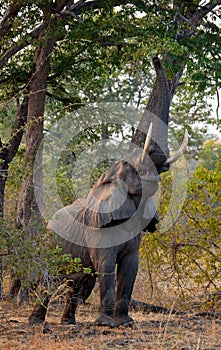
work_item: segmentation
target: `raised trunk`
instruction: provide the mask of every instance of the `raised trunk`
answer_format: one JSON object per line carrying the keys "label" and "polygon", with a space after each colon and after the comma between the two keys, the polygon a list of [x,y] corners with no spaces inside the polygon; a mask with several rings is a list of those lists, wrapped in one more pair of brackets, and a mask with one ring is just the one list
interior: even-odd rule
{"label": "raised trunk", "polygon": [[[46,87],[50,63],[50,59],[54,44],[54,39],[50,38],[45,41],[42,45],[36,48],[34,59],[35,70],[29,86],[29,98],[27,122],[26,137],[25,167],[25,171],[18,207],[18,222],[31,233],[35,233],[39,230],[40,216],[39,210],[35,199],[34,186],[38,186],[40,191],[41,185],[39,180],[39,184],[34,184],[33,179],[33,171],[36,153],[43,138],[43,118],[45,105]],[[39,167],[41,160],[39,156]]]}
{"label": "raised trunk", "polygon": [[142,119],[135,134],[133,139],[133,143],[141,147],[142,147],[145,141],[147,131],[152,120],[153,124],[153,131],[150,155],[153,161],[157,168],[159,173],[168,170],[168,166],[165,167],[164,164],[169,154],[168,145],[168,132],[169,110],[171,102],[171,97],[169,83],[168,79],[159,59],[156,56],[153,60],[154,67],[156,72],[156,80],[147,105]]}

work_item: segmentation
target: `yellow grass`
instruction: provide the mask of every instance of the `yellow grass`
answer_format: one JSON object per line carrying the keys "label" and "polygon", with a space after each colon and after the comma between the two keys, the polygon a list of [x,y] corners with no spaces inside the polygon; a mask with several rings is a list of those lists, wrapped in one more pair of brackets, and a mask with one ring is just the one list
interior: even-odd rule
{"label": "yellow grass", "polygon": [[[4,301],[0,303],[0,350],[93,350],[106,350],[110,349],[115,350],[119,349],[134,350],[217,350],[221,349],[221,320],[196,316],[190,311],[187,315],[161,314],[134,312],[130,315],[136,320],[132,327],[121,327],[111,329],[107,327],[98,327],[94,325],[94,321],[98,314],[98,286],[90,298],[90,305],[81,305],[77,312],[77,325],[71,325],[67,326],[59,324],[63,305],[59,303],[52,305],[48,317],[49,327],[51,332],[48,334],[42,334],[42,326],[30,326],[27,321],[33,305],[22,307],[18,307],[15,303]],[[136,299],[152,302],[149,298],[149,292],[141,277],[139,276],[134,293]],[[165,305],[164,300],[172,299],[173,294],[170,290],[167,294],[161,296],[160,303]]]}
{"label": "yellow grass", "polygon": [[182,315],[144,314],[140,312],[131,314],[135,320],[133,327],[122,327],[111,329],[107,327],[96,327],[93,322],[97,314],[97,310],[88,305],[80,307],[77,315],[78,325],[65,326],[59,324],[59,319],[62,309],[62,305],[54,305],[49,316],[51,334],[42,334],[42,326],[28,326],[27,318],[31,308],[25,308],[17,307],[11,303],[4,302],[2,306],[0,318],[0,350],[53,350],[57,349],[62,350],[94,350],[114,349],[161,350],[210,350],[221,349],[221,321],[198,317],[191,315]]}

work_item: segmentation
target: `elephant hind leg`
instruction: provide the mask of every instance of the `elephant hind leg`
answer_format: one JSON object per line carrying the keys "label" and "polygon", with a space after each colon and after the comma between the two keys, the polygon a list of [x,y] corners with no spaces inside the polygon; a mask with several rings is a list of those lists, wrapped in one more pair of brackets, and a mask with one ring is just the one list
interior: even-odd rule
{"label": "elephant hind leg", "polygon": [[96,280],[97,276],[93,274],[90,274],[86,276],[86,277],[83,281],[81,287],[80,294],[80,298],[83,303],[87,302],[86,301],[89,297],[90,296],[95,285]]}
{"label": "elephant hind leg", "polygon": [[[62,315],[61,322],[63,324],[76,324],[75,315],[77,307],[79,301],[82,300],[84,301],[90,295],[92,290],[95,283],[95,281],[96,277],[93,282],[94,283],[91,283],[87,284],[87,280],[89,280],[91,276],[86,275],[81,273],[77,274],[76,274],[75,278],[71,279],[66,282],[68,289],[67,293],[66,294],[66,304]],[[85,286],[86,290],[84,292],[84,288]]]}
{"label": "elephant hind leg", "polygon": [[42,323],[45,321],[46,314],[47,312],[47,308],[49,303],[50,297],[49,295],[46,295],[43,299],[41,303],[36,303],[33,310],[28,319],[29,323],[30,324],[32,325]]}
{"label": "elephant hind leg", "polygon": [[76,279],[67,281],[68,290],[66,294],[66,302],[64,310],[62,316],[61,320],[61,324],[75,324],[76,322],[75,318],[75,314],[77,307],[79,298],[80,286],[80,281],[77,277]]}

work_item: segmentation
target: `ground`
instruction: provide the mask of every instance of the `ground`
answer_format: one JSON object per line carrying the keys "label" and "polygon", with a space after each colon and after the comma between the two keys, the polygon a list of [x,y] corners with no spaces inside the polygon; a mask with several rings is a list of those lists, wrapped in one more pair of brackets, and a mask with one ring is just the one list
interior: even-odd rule
{"label": "ground", "polygon": [[[133,298],[147,302],[151,300],[154,304],[166,306],[173,305],[174,308],[182,310],[186,306],[185,310],[187,314],[174,314],[150,313],[138,311],[130,313],[134,320],[134,324],[129,327],[122,326],[117,328],[101,327],[95,326],[94,321],[98,315],[99,307],[99,287],[97,283],[86,305],[79,305],[76,317],[77,325],[62,325],[59,323],[63,307],[62,301],[59,300],[50,307],[48,315],[48,334],[43,334],[43,325],[33,326],[28,325],[28,317],[33,307],[34,301],[32,300],[29,305],[21,306],[17,306],[16,302],[5,299],[0,302],[0,350],[110,350],[117,350],[119,349],[130,350],[221,350],[221,319],[196,316],[193,312],[201,310],[193,307],[193,303],[189,302],[182,305],[174,304],[175,296],[174,291],[168,287],[160,288],[155,300],[151,295],[149,286],[145,282],[146,278],[146,274],[140,270],[136,282],[133,294]],[[216,310],[218,312],[221,308],[219,303]]]}
{"label": "ground", "polygon": [[15,303],[2,301],[0,307],[1,307],[0,320],[0,350],[53,350],[57,349],[62,350],[82,350],[88,349],[105,350],[109,349],[166,350],[210,350],[221,349],[221,320],[217,319],[210,319],[189,314],[185,315],[158,314],[137,312],[131,314],[136,322],[130,327],[121,327],[111,329],[107,327],[96,327],[93,322],[97,315],[98,307],[91,304],[80,306],[77,315],[77,325],[59,325],[59,319],[61,314],[62,304],[53,305],[48,317],[50,333],[42,334],[42,326],[29,326],[27,319],[31,309],[31,305],[27,307],[18,307]]}

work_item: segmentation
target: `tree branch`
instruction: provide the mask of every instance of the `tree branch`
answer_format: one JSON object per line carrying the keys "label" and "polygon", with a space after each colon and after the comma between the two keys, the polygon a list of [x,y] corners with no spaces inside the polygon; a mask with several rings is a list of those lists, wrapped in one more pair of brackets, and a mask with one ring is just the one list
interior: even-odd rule
{"label": "tree branch", "polygon": [[[141,311],[145,313],[151,313],[149,312],[158,313],[171,314],[184,315],[184,316],[188,314],[188,312],[186,311],[178,310],[171,308],[167,308],[162,306],[151,304],[150,304],[132,299],[130,303],[130,309],[136,312],[137,311]],[[214,319],[220,319],[221,317],[221,312],[211,311],[204,311],[200,312],[193,312],[192,315],[202,317],[206,317]],[[206,302],[210,301],[211,297],[212,296],[219,295],[218,292],[216,292],[211,295],[210,296]],[[202,305],[204,304],[203,302]]]}
{"label": "tree branch", "polygon": [[0,23],[0,37],[1,39],[10,28],[11,26],[11,22],[10,24],[9,20],[17,15],[22,5],[16,2],[11,4],[10,4],[5,13]]}
{"label": "tree branch", "polygon": [[124,1],[114,0],[95,0],[93,1],[80,1],[77,3],[76,4],[74,11],[75,14],[79,14],[84,10],[91,10],[100,9],[106,7],[110,7],[110,8],[127,4],[133,3],[133,1],[123,0]]}
{"label": "tree branch", "polygon": [[15,122],[14,129],[8,142],[3,147],[3,151],[5,148],[6,158],[5,156],[5,161],[7,165],[10,164],[17,152],[22,139],[23,134],[25,125],[27,120],[28,104],[28,96],[25,96],[21,104],[18,109]]}
{"label": "tree branch", "polygon": [[[203,18],[213,10],[216,6],[221,5],[221,1],[219,0],[215,0],[217,1],[211,1],[207,4],[204,6],[199,6],[194,13],[190,14],[187,14],[185,18],[186,26],[184,26],[184,28],[181,33],[178,33],[178,36],[182,38],[187,38],[192,36],[196,31],[196,27],[202,22]],[[189,28],[190,24],[191,22],[191,28]]]}
{"label": "tree branch", "polygon": [[217,100],[216,113],[217,121],[219,121],[219,115],[220,101],[219,90],[217,84],[216,86],[216,94]]}
{"label": "tree branch", "polygon": [[0,68],[2,68],[7,61],[14,55],[29,44],[31,38],[32,39],[37,39],[41,33],[45,30],[52,21],[51,19],[50,21],[44,22],[38,26],[23,39],[23,43],[19,44],[17,44],[9,48],[0,58]]}
{"label": "tree branch", "polygon": [[70,0],[66,7],[67,10],[69,11],[73,11],[78,7],[83,5],[87,0],[80,0],[75,3],[74,4],[74,0]]}
{"label": "tree branch", "polygon": [[0,61],[0,68],[2,68],[9,59],[18,52],[24,47],[26,46],[23,44],[19,44],[21,45],[15,45],[13,46],[9,49],[1,56]]}
{"label": "tree branch", "polygon": [[76,96],[75,98],[70,98],[64,97],[60,95],[59,96],[51,93],[47,91],[46,94],[49,98],[53,98],[60,102],[62,102],[64,105],[72,107],[82,106],[84,105],[81,101],[80,97]]}
{"label": "tree branch", "polygon": [[[2,68],[10,58],[28,45],[29,45],[31,39],[38,39],[39,35],[51,24],[55,22],[60,18],[59,14],[62,16],[62,10],[67,6],[68,9],[68,3],[71,3],[70,6],[71,7],[72,1],[63,0],[61,5],[60,3],[55,10],[58,14],[58,15],[52,17],[47,21],[42,22],[40,25],[33,29],[33,31],[29,33],[23,39],[23,43],[14,45],[7,50],[0,58],[0,68]],[[83,10],[101,8],[109,4],[111,7],[128,3],[131,3],[127,0],[122,1],[116,0],[110,0],[106,1],[102,0],[98,0],[96,1],[91,1],[87,2],[83,1],[79,1],[75,4],[74,13],[71,12],[74,16],[81,13]],[[70,10],[68,14],[70,15]]]}
{"label": "tree branch", "polygon": [[[43,22],[35,28],[23,38],[23,43],[14,45],[7,50],[0,58],[0,68],[2,68],[9,59],[18,52],[30,44],[30,41],[34,39],[38,39],[40,35],[48,26],[57,21],[60,17],[55,15],[55,16],[49,18],[49,20]],[[65,6],[66,6],[69,1],[67,0],[63,0],[58,4],[55,12],[61,12]],[[0,25],[0,29],[1,29],[1,25],[2,23],[2,28],[5,28],[7,22],[5,22],[9,19],[10,15],[10,10],[6,11],[5,15]],[[11,16],[15,17],[17,13],[14,10],[13,14],[11,11]],[[17,11],[19,11],[19,7]]]}

